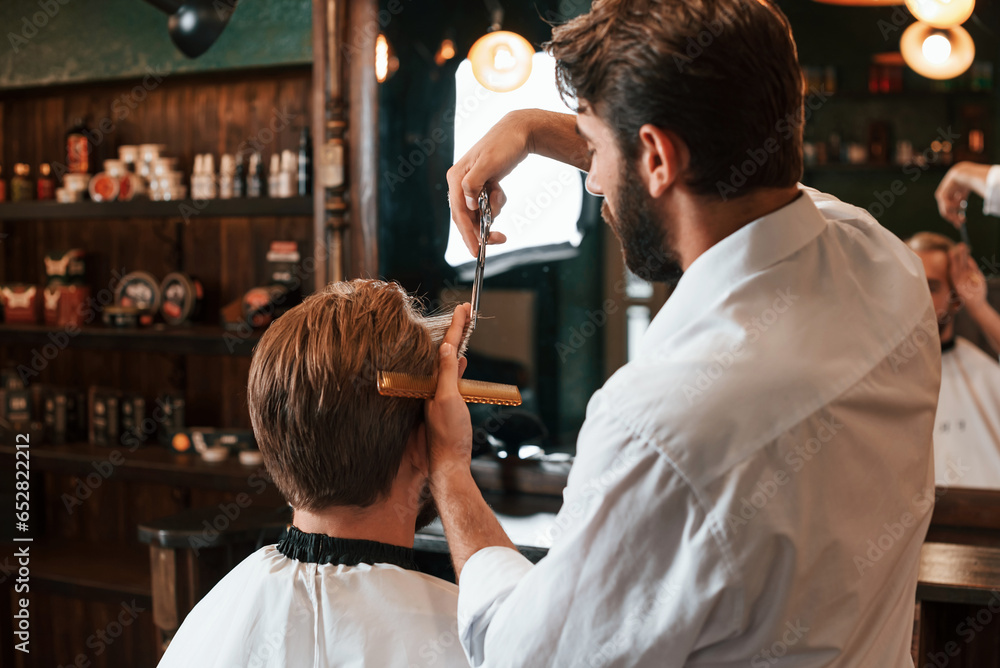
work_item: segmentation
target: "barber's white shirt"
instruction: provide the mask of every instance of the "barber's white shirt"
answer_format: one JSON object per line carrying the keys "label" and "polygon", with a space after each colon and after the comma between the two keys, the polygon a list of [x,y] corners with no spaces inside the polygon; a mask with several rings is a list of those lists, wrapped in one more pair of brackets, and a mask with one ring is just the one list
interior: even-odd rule
{"label": "barber's white shirt", "polygon": [[1000,489],[1000,364],[966,339],[956,336],[955,347],[942,355],[942,383],[936,419],[934,440],[936,477],[938,485],[964,487]]}
{"label": "barber's white shirt", "polygon": [[940,379],[940,353],[936,322],[920,260],[864,211],[809,189],[793,203],[740,229],[704,253],[690,267],[644,337],[638,358],[618,371],[591,400],[548,556],[535,567],[513,550],[494,546],[477,552],[465,565],[459,585],[459,630],[474,666],[826,666],[895,668],[911,665],[910,646],[919,556],[933,504],[932,433]]}
{"label": "barber's white shirt", "polygon": [[389,564],[359,564],[355,566],[308,563],[284,557],[274,545],[259,549],[224,577],[188,614],[159,664],[159,668],[286,668],[381,667],[468,666],[456,629],[457,588],[444,580]]}

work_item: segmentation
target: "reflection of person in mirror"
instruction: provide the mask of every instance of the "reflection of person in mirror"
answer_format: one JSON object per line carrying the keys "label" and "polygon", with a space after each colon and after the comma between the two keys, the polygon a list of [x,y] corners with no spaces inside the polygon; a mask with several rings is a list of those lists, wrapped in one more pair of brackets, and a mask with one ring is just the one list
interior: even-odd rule
{"label": "reflection of person in mirror", "polygon": [[957,227],[965,223],[965,212],[970,194],[975,193],[984,199],[983,211],[986,215],[1000,216],[1000,165],[993,166],[968,162],[960,162],[950,168],[936,190],[935,194],[940,214]]}
{"label": "reflection of person in mirror", "polygon": [[549,554],[534,566],[514,549],[469,474],[472,431],[468,412],[458,392],[456,350],[469,312],[459,308],[439,357],[438,390],[427,409],[432,488],[459,577],[459,637],[475,666],[892,666],[912,666],[910,655],[918,567],[934,493],[932,439],[940,379],[940,354],[934,312],[919,258],[864,210],[798,184],[802,171],[803,79],[787,17],[768,0],[599,0],[590,12],[554,28],[549,48],[557,62],[557,81],[577,115],[530,110],[509,113],[448,171],[452,217],[473,255],[479,246],[476,198],[485,185],[498,215],[504,199],[497,185],[531,152],[560,160],[587,172],[587,188],[604,197],[602,215],[620,242],[626,266],[646,280],[680,281],[649,326],[631,359],[590,399]]}
{"label": "reflection of person in mirror", "polygon": [[937,483],[944,486],[1000,488],[1000,365],[970,341],[955,335],[955,316],[963,307],[980,328],[992,347],[1000,351],[1000,314],[987,302],[987,282],[965,246],[936,233],[920,232],[906,241],[922,260],[937,318],[942,350],[942,379],[934,435],[935,466]]}

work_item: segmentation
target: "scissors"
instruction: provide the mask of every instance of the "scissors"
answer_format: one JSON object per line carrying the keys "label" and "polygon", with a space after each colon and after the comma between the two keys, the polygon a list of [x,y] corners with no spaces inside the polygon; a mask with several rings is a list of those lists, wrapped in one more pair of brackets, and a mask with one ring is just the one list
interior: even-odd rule
{"label": "scissors", "polygon": [[493,219],[487,190],[485,185],[478,198],[480,224],[479,245],[479,251],[475,276],[473,285],[471,301],[471,317],[464,336],[463,349],[467,346],[468,340],[477,323],[485,264],[487,240],[488,240]]}
{"label": "scissors", "polygon": [[966,220],[966,213],[968,205],[968,199],[963,199],[959,205],[959,215],[961,219],[961,224],[959,229],[961,240],[967,247],[972,248],[967,229]]}

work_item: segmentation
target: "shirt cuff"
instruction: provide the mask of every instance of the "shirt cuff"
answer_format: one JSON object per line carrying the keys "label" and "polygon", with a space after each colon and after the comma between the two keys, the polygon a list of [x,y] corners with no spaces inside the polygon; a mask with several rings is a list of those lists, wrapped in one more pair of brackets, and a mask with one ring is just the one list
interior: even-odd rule
{"label": "shirt cuff", "polygon": [[518,583],[533,567],[532,563],[517,551],[507,547],[492,546],[479,550],[466,563],[462,570],[459,582],[458,611],[459,634],[464,648],[472,666],[482,665],[484,657],[485,638],[489,625],[499,608]]}
{"label": "shirt cuff", "polygon": [[988,171],[984,196],[984,213],[987,215],[1000,216],[1000,165],[993,165]]}

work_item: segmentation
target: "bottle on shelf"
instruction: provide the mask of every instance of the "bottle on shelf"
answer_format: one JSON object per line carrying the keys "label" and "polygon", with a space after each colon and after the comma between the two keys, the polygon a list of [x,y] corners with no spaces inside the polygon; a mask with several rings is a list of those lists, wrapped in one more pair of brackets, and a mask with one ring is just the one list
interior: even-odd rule
{"label": "bottle on shelf", "polygon": [[299,196],[306,196],[312,194],[312,178],[313,174],[312,159],[312,143],[308,127],[303,127],[300,136],[299,146],[297,160],[297,192]]}
{"label": "bottle on shelf", "polygon": [[247,180],[246,197],[251,198],[258,198],[262,196],[262,189],[266,183],[263,179],[263,167],[261,164],[261,158],[259,152],[255,152],[250,155],[248,169]]}
{"label": "bottle on shelf", "polygon": [[77,118],[66,134],[67,171],[72,173],[91,174],[94,162],[94,148],[90,133],[83,118]]}
{"label": "bottle on shelf", "polygon": [[281,158],[280,171],[278,183],[279,188],[278,197],[287,198],[294,196],[297,191],[297,162],[295,154],[290,150],[285,149],[281,154]]}
{"label": "bottle on shelf", "polygon": [[247,174],[244,165],[244,155],[241,150],[236,154],[233,178],[233,198],[242,198],[247,197]]}
{"label": "bottle on shelf", "polygon": [[47,163],[42,163],[39,167],[39,176],[37,180],[37,199],[42,201],[47,200],[53,200],[55,197],[55,180],[51,174],[51,166]]}
{"label": "bottle on shelf", "polygon": [[281,197],[281,156],[276,152],[271,155],[270,166],[267,183],[267,192],[270,197]]}
{"label": "bottle on shelf", "polygon": [[15,174],[11,181],[11,198],[13,202],[28,201],[34,199],[34,189],[29,177],[30,173],[30,166],[26,163],[17,163],[14,169]]}
{"label": "bottle on shelf", "polygon": [[256,164],[255,175],[258,186],[258,197],[269,197],[267,174],[266,173],[266,167],[261,153],[258,151],[256,154],[257,159]]}
{"label": "bottle on shelf", "polygon": [[220,165],[218,194],[220,199],[230,199],[234,197],[234,174],[235,168],[233,156],[229,154],[223,154],[220,158]]}
{"label": "bottle on shelf", "polygon": [[0,202],[5,202],[7,198],[7,193],[6,182],[3,178],[2,173],[2,165],[0,165]]}

